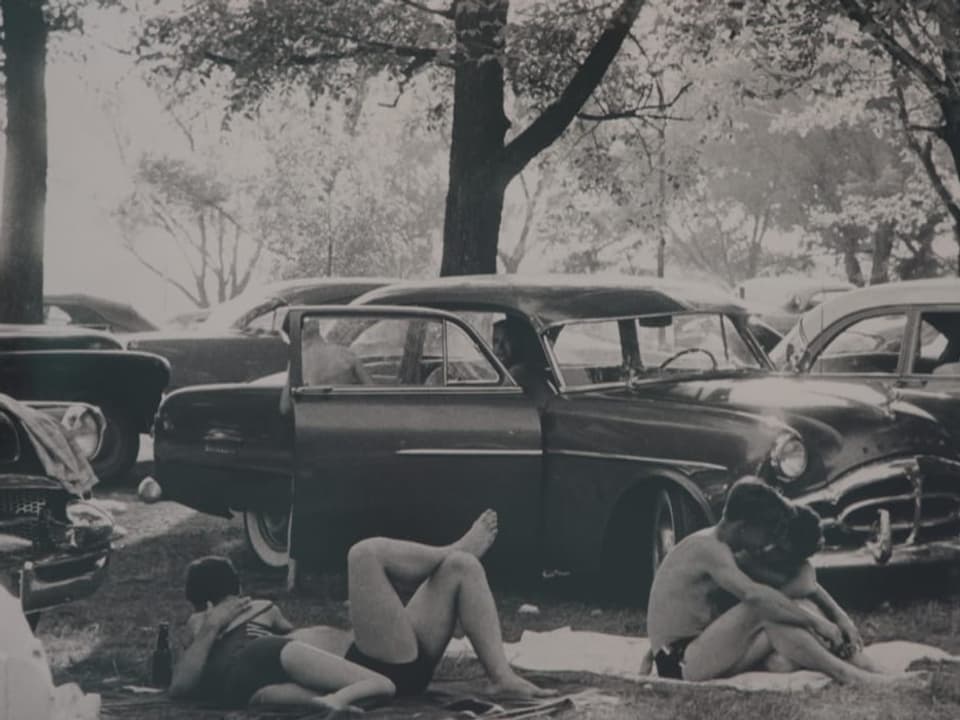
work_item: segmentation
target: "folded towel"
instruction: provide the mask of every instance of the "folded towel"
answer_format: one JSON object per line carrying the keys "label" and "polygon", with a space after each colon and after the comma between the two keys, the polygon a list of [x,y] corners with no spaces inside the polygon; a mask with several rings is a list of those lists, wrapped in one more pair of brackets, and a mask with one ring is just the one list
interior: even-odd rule
{"label": "folded towel", "polygon": [[7,395],[0,393],[0,408],[19,418],[47,474],[61,483],[67,491],[78,496],[82,496],[89,492],[97,482],[97,478],[90,464],[60,424],[48,415]]}

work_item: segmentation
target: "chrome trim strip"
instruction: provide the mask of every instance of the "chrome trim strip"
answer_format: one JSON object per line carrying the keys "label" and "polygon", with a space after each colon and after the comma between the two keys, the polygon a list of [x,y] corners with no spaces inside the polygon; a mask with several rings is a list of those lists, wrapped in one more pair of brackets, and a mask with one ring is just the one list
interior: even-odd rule
{"label": "chrome trim strip", "polygon": [[826,502],[835,506],[845,494],[853,490],[882,481],[900,477],[906,480],[909,472],[919,472],[919,456],[908,456],[886,461],[871,463],[856,469],[836,480],[826,488],[795,499],[795,502],[809,505],[820,502]]}
{"label": "chrome trim strip", "polygon": [[670,458],[656,457],[574,450],[548,450],[546,454],[613,460],[622,460],[655,464],[664,464],[679,467],[690,467],[709,470],[729,471],[727,467],[722,465],[706,462],[691,460],[683,460]]}
{"label": "chrome trim strip", "polygon": [[538,457],[542,455],[542,451],[538,449],[517,449],[475,448],[410,448],[397,450],[395,455],[421,456],[509,456]]}
{"label": "chrome trim strip", "polygon": [[516,385],[482,384],[473,385],[469,384],[441,386],[431,386],[415,385],[403,386],[369,385],[360,385],[338,386],[300,386],[292,389],[291,394],[296,398],[313,397],[328,397],[334,395],[369,395],[373,396],[396,395],[449,395],[464,394],[468,395],[479,394],[519,396],[523,396],[523,389]]}

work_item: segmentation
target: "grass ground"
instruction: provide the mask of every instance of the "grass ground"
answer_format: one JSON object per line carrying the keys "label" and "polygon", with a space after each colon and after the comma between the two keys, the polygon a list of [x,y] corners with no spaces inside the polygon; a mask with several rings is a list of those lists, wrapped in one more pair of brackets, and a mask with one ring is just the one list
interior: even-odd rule
{"label": "grass ground", "polygon": [[[182,578],[187,562],[201,554],[218,553],[231,555],[247,580],[246,592],[276,599],[294,623],[347,625],[346,587],[342,576],[306,577],[302,589],[288,595],[283,589],[283,575],[258,568],[244,545],[241,523],[193,514],[171,504],[143,505],[130,493],[118,491],[105,495],[115,503],[117,520],[129,533],[114,555],[110,580],[95,596],[44,615],[38,632],[47,647],[58,682],[76,681],[86,690],[106,693],[128,684],[147,684],[149,659],[159,621],[181,622],[189,610],[182,596]],[[621,703],[583,713],[570,711],[563,718],[584,717],[588,720],[735,718],[860,718],[872,720],[919,717],[952,720],[960,716],[960,668],[934,668],[929,689],[905,691],[871,691],[832,686],[821,691],[798,694],[746,693],[721,689],[677,689],[584,677],[578,679],[621,697]],[[942,568],[891,575],[863,574],[832,579],[831,589],[848,606],[868,643],[897,638],[929,643],[960,655],[960,573]],[[547,630],[568,625],[576,629],[623,634],[639,634],[645,631],[642,612],[611,601],[597,602],[588,584],[565,579],[534,584],[495,582],[506,641],[516,641],[524,629]],[[149,720],[177,717],[204,720],[223,717],[223,713],[153,708],[128,715]],[[517,609],[526,602],[539,605],[540,615],[519,614]],[[475,672],[476,668],[441,667],[448,675]]]}

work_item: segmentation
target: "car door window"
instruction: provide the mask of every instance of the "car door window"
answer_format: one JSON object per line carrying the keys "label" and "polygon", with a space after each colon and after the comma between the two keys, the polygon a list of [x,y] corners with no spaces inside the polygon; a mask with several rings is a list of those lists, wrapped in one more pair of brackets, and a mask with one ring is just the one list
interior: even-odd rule
{"label": "car door window", "polygon": [[810,370],[814,373],[876,374],[891,374],[896,373],[907,320],[905,313],[891,313],[861,319],[846,327],[833,337],[812,362]]}
{"label": "car door window", "polygon": [[933,374],[960,374],[960,312],[925,312],[920,317],[919,333],[913,355],[911,373],[926,375]]}
{"label": "car door window", "polygon": [[461,328],[454,323],[446,322],[446,385],[474,385],[497,384],[500,379],[498,372],[471,337]]}

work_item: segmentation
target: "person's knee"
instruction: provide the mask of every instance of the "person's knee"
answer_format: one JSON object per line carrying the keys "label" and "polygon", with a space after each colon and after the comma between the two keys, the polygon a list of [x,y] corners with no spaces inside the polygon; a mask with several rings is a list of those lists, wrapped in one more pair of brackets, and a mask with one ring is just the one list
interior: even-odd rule
{"label": "person's knee", "polygon": [[441,565],[440,570],[446,574],[450,574],[460,577],[464,577],[484,574],[483,566],[480,561],[475,555],[461,551],[453,551],[446,557]]}
{"label": "person's knee", "polygon": [[372,563],[379,562],[381,538],[368,538],[359,541],[350,547],[348,551],[347,558],[348,568],[366,565]]}

